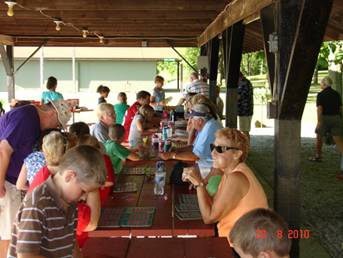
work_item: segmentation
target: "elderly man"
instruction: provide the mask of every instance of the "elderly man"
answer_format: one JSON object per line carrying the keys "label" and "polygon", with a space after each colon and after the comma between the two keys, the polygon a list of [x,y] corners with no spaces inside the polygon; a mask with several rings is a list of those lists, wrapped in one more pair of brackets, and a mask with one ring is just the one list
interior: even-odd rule
{"label": "elderly man", "polygon": [[199,80],[199,76],[197,72],[192,72],[190,76],[190,80],[191,82],[190,84],[186,86],[185,91],[186,95],[188,93],[199,93],[208,97],[209,97],[209,85],[205,82],[203,80]]}
{"label": "elderly man", "polygon": [[221,122],[220,124],[217,119],[216,119],[211,116],[210,109],[206,105],[202,104],[197,104],[192,107],[190,114],[192,121],[194,127],[198,132],[195,140],[192,146],[188,146],[176,152],[171,152],[161,153],[160,157],[165,160],[174,159],[185,161],[196,161],[199,167],[202,177],[206,177],[210,170],[212,166],[212,158],[211,154],[210,145],[214,142],[215,138],[215,134],[217,130],[222,128]]}
{"label": "elderly man", "polygon": [[343,148],[342,131],[343,127],[342,122],[342,102],[340,94],[338,92],[331,88],[332,83],[333,83],[330,77],[324,77],[321,81],[320,85],[322,90],[318,93],[316,101],[317,111],[317,124],[315,132],[317,137],[316,138],[316,151],[315,156],[308,159],[311,161],[321,161],[322,149],[322,139],[325,137],[332,137],[338,148],[341,153],[341,166],[340,171],[337,175],[337,179],[343,180]]}
{"label": "elderly man", "polygon": [[71,116],[67,103],[61,99],[56,101],[52,101],[48,104],[40,107],[32,105],[27,105],[16,108],[10,111],[0,118],[0,258],[6,257],[8,245],[11,238],[11,230],[14,218],[21,202],[21,197],[20,193],[16,188],[16,182],[25,157],[33,151],[33,147],[39,138],[42,130],[50,128],[57,128],[61,126],[65,128],[67,123]]}

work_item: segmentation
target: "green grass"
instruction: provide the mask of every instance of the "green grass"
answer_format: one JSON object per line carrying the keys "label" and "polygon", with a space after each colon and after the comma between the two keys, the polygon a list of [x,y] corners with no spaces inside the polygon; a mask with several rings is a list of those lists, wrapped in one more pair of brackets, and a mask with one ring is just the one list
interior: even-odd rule
{"label": "green grass", "polygon": [[[310,240],[302,240],[300,245],[301,251],[301,258],[310,258],[343,257],[343,183],[335,178],[336,173],[339,169],[339,155],[334,146],[324,146],[323,151],[323,163],[310,162],[306,159],[313,154],[314,143],[314,139],[310,138],[302,138],[300,183],[301,209],[301,223],[303,229],[310,229],[312,234]],[[251,153],[249,154],[248,163],[256,173],[262,184],[268,197],[269,204],[273,204],[273,177],[274,161],[273,136],[252,136],[251,141]]]}
{"label": "green grass", "polygon": [[[260,103],[261,101],[261,96],[269,95],[268,98],[270,98],[270,94],[269,85],[266,74],[264,74],[260,75],[248,76],[248,78],[251,82],[253,86],[256,93],[255,96],[255,103]],[[309,92],[307,99],[307,103],[315,103],[317,94],[320,90],[320,88],[319,84],[316,84],[312,83],[310,87]],[[324,71],[319,71],[318,74],[318,83],[324,77],[328,75],[328,71],[326,70]]]}

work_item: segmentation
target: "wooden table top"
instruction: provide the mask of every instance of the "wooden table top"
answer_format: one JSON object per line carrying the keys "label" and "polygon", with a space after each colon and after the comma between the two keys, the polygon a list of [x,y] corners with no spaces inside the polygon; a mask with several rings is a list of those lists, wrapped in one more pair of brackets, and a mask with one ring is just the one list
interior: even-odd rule
{"label": "wooden table top", "polygon": [[136,182],[137,186],[137,192],[131,193],[116,193],[111,196],[105,204],[105,207],[131,207],[135,206],[144,207],[156,207],[156,212],[154,216],[152,227],[113,228],[99,229],[89,233],[89,237],[112,237],[135,236],[174,236],[187,235],[208,237],[215,235],[214,225],[205,225],[202,220],[182,221],[177,218],[174,213],[174,205],[177,199],[177,194],[191,193],[195,194],[194,190],[190,191],[186,186],[169,185],[169,177],[172,165],[167,165],[167,175],[165,189],[165,196],[160,196],[154,195],[154,181],[153,177],[149,177],[142,175],[121,175],[118,180],[118,182]]}
{"label": "wooden table top", "polygon": [[82,252],[85,258],[111,258],[115,257],[120,258],[199,258],[207,258],[211,257],[220,258],[233,258],[231,246],[230,247],[226,238],[210,237],[204,238],[127,238],[92,238],[88,240],[82,250]]}

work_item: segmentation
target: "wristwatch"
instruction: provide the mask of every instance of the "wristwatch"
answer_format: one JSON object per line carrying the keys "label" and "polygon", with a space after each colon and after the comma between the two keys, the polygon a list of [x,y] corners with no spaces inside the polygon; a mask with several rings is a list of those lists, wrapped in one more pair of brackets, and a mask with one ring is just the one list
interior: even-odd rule
{"label": "wristwatch", "polygon": [[178,153],[175,152],[172,157],[172,159],[176,159],[176,154]]}
{"label": "wristwatch", "polygon": [[204,183],[202,182],[201,181],[198,185],[194,185],[194,188],[197,189],[199,187],[204,187]]}

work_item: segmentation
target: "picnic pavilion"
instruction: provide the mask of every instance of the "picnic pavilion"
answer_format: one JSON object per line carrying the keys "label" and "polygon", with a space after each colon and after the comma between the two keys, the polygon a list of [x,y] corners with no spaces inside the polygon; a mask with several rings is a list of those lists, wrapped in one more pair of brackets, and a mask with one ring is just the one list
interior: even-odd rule
{"label": "picnic pavilion", "polygon": [[[208,57],[209,71],[210,97],[214,100],[218,66],[218,53],[221,40],[225,56],[226,98],[226,127],[237,127],[237,85],[242,53],[264,49],[268,67],[268,78],[273,100],[268,104],[269,117],[275,119],[275,162],[274,209],[286,219],[291,229],[299,229],[300,219],[299,182],[298,178],[301,171],[300,162],[300,129],[301,119],[320,47],[323,40],[343,40],[343,2],[339,0],[234,0],[230,1],[218,0],[214,1],[202,0],[175,0],[91,1],[81,0],[69,1],[57,0],[53,1],[41,0],[0,1],[0,53],[7,76],[8,99],[15,98],[14,86],[15,76],[13,64],[13,47],[18,46],[36,46],[38,50],[41,46],[134,47],[201,47],[201,55]],[[298,240],[294,238],[291,257],[298,257],[299,251]],[[8,11],[8,5],[13,5],[13,10]]]}

